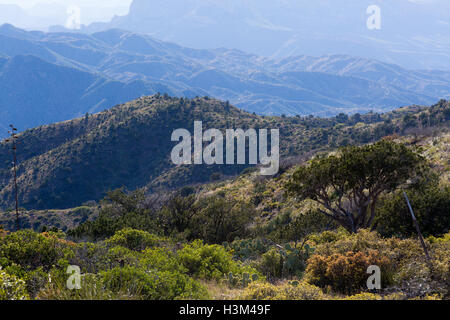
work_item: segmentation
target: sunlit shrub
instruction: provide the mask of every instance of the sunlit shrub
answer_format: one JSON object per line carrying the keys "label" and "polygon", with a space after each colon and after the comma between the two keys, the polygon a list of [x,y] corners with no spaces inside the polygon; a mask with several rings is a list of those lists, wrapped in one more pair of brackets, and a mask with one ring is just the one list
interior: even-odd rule
{"label": "sunlit shrub", "polygon": [[192,243],[185,246],[183,249],[178,252],[178,261],[188,270],[188,274],[197,278],[201,278],[209,280],[213,279],[218,280],[229,274],[231,272],[235,274],[242,274],[243,272],[247,272],[251,274],[258,272],[250,267],[243,267],[233,260],[232,253],[226,250],[223,246],[217,245],[211,245],[203,244],[202,240],[197,240]]}
{"label": "sunlit shrub", "polygon": [[313,234],[309,236],[309,240],[315,245],[317,245],[325,243],[329,243],[344,239],[350,235],[350,233],[343,228],[341,227],[334,231],[324,231],[320,233],[316,234]]}
{"label": "sunlit shrub", "polygon": [[145,231],[128,228],[118,231],[110,238],[105,242],[108,244],[114,246],[122,246],[131,250],[139,251],[144,249],[148,247],[152,247],[157,245],[165,239],[163,239],[155,235],[149,233]]}
{"label": "sunlit shrub", "polygon": [[146,248],[139,257],[139,263],[143,268],[148,269],[154,269],[164,271],[178,272],[183,273],[187,273],[187,268],[182,264],[180,264],[175,253],[162,248]]}
{"label": "sunlit shrub", "polygon": [[176,272],[149,270],[146,271],[133,267],[126,266],[122,268],[115,268],[101,273],[102,278],[106,288],[114,292],[128,292],[131,294],[140,294],[144,299],[151,300],[163,300],[186,299],[205,299],[208,295],[206,289],[199,283],[186,275]]}
{"label": "sunlit shrub", "polygon": [[[326,238],[337,237],[336,241],[322,242],[316,245],[315,254],[321,258],[314,258],[314,269],[319,270],[322,275],[326,274],[328,266],[327,261],[332,260],[331,256],[336,255],[344,256],[349,252],[360,252],[366,255],[372,250],[376,250],[380,256],[389,260],[389,265],[381,269],[382,281],[382,290],[390,286],[393,290],[403,292],[408,299],[415,297],[437,294],[443,297],[449,297],[450,261],[450,242],[447,234],[439,238],[431,237],[426,240],[432,259],[432,271],[427,262],[422,248],[417,238],[399,239],[394,237],[388,238],[382,238],[378,233],[361,230],[356,234],[350,234],[339,237],[335,235],[330,236],[330,232],[326,232]],[[369,275],[364,275],[366,280]],[[334,230],[331,234],[337,234]]]}
{"label": "sunlit shrub", "polygon": [[7,273],[0,268],[0,300],[23,300],[28,299],[28,295],[26,290],[25,281],[22,280],[14,276]]}
{"label": "sunlit shrub", "polygon": [[35,298],[39,300],[135,300],[142,299],[138,292],[131,292],[128,289],[124,291],[116,292],[107,289],[99,277],[92,274],[87,274],[82,276],[80,286],[81,284],[81,289],[73,290],[68,289],[65,281],[54,279],[43,288],[39,292]]}
{"label": "sunlit shrub", "polygon": [[116,247],[109,248],[107,252],[103,258],[106,266],[109,269],[116,267],[122,267],[126,265],[131,266],[137,266],[138,264],[139,256],[136,252],[129,249],[125,247],[119,246],[114,246]]}
{"label": "sunlit shrub", "polygon": [[267,283],[253,283],[248,286],[241,295],[241,299],[246,300],[320,300],[326,298],[320,288],[310,284],[302,282],[294,285],[288,283],[284,283],[279,285],[275,285]]}
{"label": "sunlit shrub", "polygon": [[360,292],[366,285],[367,277],[367,268],[371,265],[376,265],[381,268],[382,283],[385,287],[392,280],[388,277],[391,273],[391,267],[390,262],[387,258],[382,256],[377,251],[371,250],[367,254],[362,252],[348,252],[344,255],[340,254],[335,254],[328,256],[314,255],[308,261],[308,265],[306,270],[308,281],[323,288],[330,286],[333,291],[348,294]]}
{"label": "sunlit shrub", "polygon": [[404,300],[405,298],[404,294],[399,293],[395,293],[383,296],[383,295],[366,292],[362,293],[361,293],[350,296],[347,296],[339,300]]}
{"label": "sunlit shrub", "polygon": [[73,257],[73,250],[74,244],[63,239],[61,234],[51,232],[49,233],[36,233],[30,230],[21,231],[9,234],[0,240],[0,256],[6,258],[11,262],[19,265],[26,270],[33,270],[40,267],[48,271],[52,266],[57,264],[63,260],[60,259],[66,260]]}

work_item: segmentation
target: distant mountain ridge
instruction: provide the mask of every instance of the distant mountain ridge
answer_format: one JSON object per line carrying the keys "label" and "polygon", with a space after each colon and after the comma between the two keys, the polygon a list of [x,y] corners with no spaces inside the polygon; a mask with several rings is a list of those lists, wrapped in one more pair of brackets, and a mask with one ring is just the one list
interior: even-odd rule
{"label": "distant mountain ridge", "polygon": [[[277,58],[300,55],[320,56],[330,54],[341,54],[365,57],[403,66],[410,69],[445,69],[450,72],[450,30],[449,26],[450,2],[446,0],[388,0],[285,0],[281,1],[261,0],[133,0],[128,15],[114,17],[110,23],[94,23],[81,30],[85,32],[95,32],[118,28],[151,35],[156,38],[190,47],[211,49],[220,47],[233,48],[260,55]],[[367,29],[367,9],[374,4],[380,8],[381,30],[371,30]]]}
{"label": "distant mountain ridge", "polygon": [[419,104],[425,105],[450,96],[450,71],[412,71],[373,60],[343,56],[329,56],[317,57],[301,56],[278,59],[270,59],[229,49],[196,50],[157,40],[147,36],[116,29],[91,34],[27,32],[4,24],[0,29],[0,64],[0,132],[12,122],[21,129],[66,120],[83,115],[87,112],[94,113],[138,97],[159,92],[181,97],[210,96],[229,101],[240,108],[260,114],[312,115],[329,116],[343,112],[347,113],[366,112],[370,110],[382,112],[406,105]]}

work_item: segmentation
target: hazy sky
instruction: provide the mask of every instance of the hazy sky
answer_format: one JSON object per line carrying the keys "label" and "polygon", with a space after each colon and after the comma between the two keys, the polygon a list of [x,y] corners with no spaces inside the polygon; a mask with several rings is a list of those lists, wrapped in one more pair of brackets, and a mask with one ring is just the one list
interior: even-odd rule
{"label": "hazy sky", "polygon": [[64,5],[73,5],[95,7],[101,8],[104,7],[128,7],[133,0],[0,0],[0,4],[15,4],[19,5],[24,8],[28,8],[32,7],[36,4],[41,3],[51,4],[52,3]]}
{"label": "hazy sky", "polygon": [[[11,4],[22,7],[22,11],[11,8],[0,10],[0,25],[4,23],[10,23],[20,28],[30,29],[45,30],[50,26],[57,25],[66,25],[70,24],[69,20],[73,17],[73,12],[70,8],[75,5],[79,13],[78,25],[88,25],[94,22],[101,21],[103,22],[110,21],[113,16],[118,15],[127,15],[132,0],[0,0],[0,5]],[[391,1],[400,2],[413,2],[431,5],[441,3],[446,3],[450,0],[384,0],[383,2],[387,4]],[[213,1],[235,3],[241,0],[203,0],[205,3]],[[306,0],[272,0],[281,2],[279,4]],[[379,2],[383,0],[374,0],[374,2]],[[178,4],[174,0],[173,5]],[[339,0],[344,2],[348,0]]]}
{"label": "hazy sky", "polygon": [[17,11],[0,12],[0,24],[5,23],[11,23],[18,27],[44,30],[52,25],[64,25],[70,14],[66,11],[72,6],[80,8],[80,23],[87,25],[93,22],[100,21],[109,21],[115,15],[126,15],[132,0],[0,0],[0,5],[17,5],[22,8],[24,14],[20,15]]}

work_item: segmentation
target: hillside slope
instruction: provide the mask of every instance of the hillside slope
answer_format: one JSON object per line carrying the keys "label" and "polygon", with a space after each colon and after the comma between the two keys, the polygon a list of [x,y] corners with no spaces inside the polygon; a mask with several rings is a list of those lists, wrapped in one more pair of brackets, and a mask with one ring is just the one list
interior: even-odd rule
{"label": "hillside slope", "polygon": [[5,60],[2,68],[0,64],[0,123],[1,137],[5,134],[4,129],[9,123],[13,123],[20,128],[27,127],[27,124],[34,126],[66,120],[83,115],[87,112],[91,113],[103,110],[109,106],[128,101],[138,96],[157,92],[161,87],[154,88],[148,83],[138,80],[126,83],[109,79],[76,69],[52,64],[33,56],[15,56],[13,59]]}
{"label": "hillside slope", "polygon": [[[19,135],[18,178],[20,205],[26,208],[39,209],[57,208],[62,209],[77,206],[86,201],[101,199],[108,190],[123,187],[130,189],[146,186],[151,190],[162,190],[209,181],[214,172],[216,177],[239,174],[246,165],[216,165],[174,166],[170,160],[171,149],[178,143],[171,142],[171,134],[175,129],[184,128],[193,133],[193,121],[202,120],[204,130],[211,128],[223,129],[254,128],[280,129],[281,165],[300,159],[311,152],[333,148],[341,145],[367,143],[394,133],[402,134],[421,128],[447,126],[450,115],[448,102],[442,101],[430,108],[414,106],[382,115],[374,113],[349,117],[343,114],[333,118],[297,117],[263,117],[247,113],[218,100],[208,98],[181,99],[155,95],[130,102],[100,113],[73,120],[28,130]],[[2,142],[0,146],[0,205],[4,208],[10,207],[13,201],[10,144]]]}

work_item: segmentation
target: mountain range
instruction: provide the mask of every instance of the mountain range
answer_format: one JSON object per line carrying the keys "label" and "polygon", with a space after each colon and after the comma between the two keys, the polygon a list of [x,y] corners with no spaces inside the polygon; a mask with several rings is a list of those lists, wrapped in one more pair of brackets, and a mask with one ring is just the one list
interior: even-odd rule
{"label": "mountain range", "polygon": [[210,96],[229,101],[243,110],[268,115],[308,115],[331,116],[342,112],[346,113],[367,112],[371,110],[381,112],[412,104],[430,104],[442,98],[448,98],[450,91],[450,71],[413,71],[379,61],[340,55],[331,55],[319,57],[301,56],[273,59],[246,53],[238,50],[221,49],[201,50],[188,48],[155,39],[147,35],[115,29],[90,34],[78,33],[49,33],[22,30],[9,25],[2,25],[0,29],[0,132],[0,137],[4,136],[9,123],[13,123],[21,130],[51,123],[68,120],[89,113],[94,113],[139,97],[159,92],[181,97]]}
{"label": "mountain range", "polygon": [[[446,0],[286,0],[279,1],[267,0],[133,0],[128,15],[115,17],[109,23],[94,23],[84,28],[82,32],[95,32],[118,28],[147,34],[160,39],[199,49],[212,49],[221,47],[232,48],[272,58],[281,58],[298,55],[320,56],[330,54],[340,54],[370,58],[412,69],[441,69],[450,70],[450,2]],[[375,5],[380,9],[380,29],[369,29],[366,22],[374,12],[369,8]]]}

